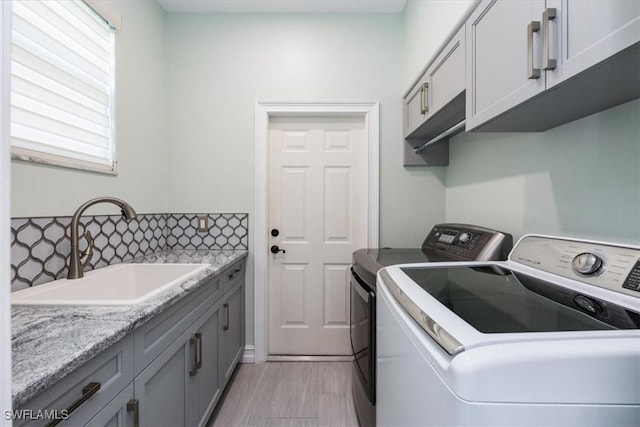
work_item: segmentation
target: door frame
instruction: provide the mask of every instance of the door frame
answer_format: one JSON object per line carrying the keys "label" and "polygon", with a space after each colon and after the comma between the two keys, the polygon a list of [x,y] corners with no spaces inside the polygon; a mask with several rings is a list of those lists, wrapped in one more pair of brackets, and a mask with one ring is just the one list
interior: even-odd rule
{"label": "door frame", "polygon": [[[274,117],[360,117],[364,119],[367,160],[365,169],[367,176],[367,247],[377,247],[379,235],[379,103],[374,101],[339,102],[329,101],[259,101],[255,102],[255,178],[254,235],[253,253],[254,261],[254,334],[255,352],[253,360],[257,363],[266,361],[268,354],[268,247],[269,239],[268,235],[269,153],[269,118]],[[244,359],[250,361],[251,357]]]}
{"label": "door frame", "polygon": [[[0,328],[0,407],[4,409],[10,409],[12,405],[11,334],[10,273],[10,179],[10,75],[11,6],[11,2],[2,1],[0,5],[0,23],[2,21],[0,37],[0,56],[2,60],[0,64],[0,185]],[[9,427],[13,421],[2,418],[0,425]]]}

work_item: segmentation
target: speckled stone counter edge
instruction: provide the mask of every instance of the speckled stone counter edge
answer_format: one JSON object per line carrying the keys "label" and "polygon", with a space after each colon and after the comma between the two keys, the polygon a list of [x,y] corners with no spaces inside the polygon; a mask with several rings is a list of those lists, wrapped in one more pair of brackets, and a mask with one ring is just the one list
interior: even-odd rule
{"label": "speckled stone counter edge", "polygon": [[194,276],[172,287],[143,303],[133,306],[12,306],[12,365],[13,407],[17,408],[97,355],[146,322],[206,283],[208,279],[249,253],[245,250],[167,250],[136,259],[130,262],[169,263],[208,263],[212,265]]}

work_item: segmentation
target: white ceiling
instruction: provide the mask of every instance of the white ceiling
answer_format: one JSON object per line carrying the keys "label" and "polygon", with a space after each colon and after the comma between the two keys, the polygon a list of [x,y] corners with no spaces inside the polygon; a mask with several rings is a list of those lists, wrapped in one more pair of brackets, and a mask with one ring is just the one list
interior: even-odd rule
{"label": "white ceiling", "polygon": [[188,13],[401,13],[407,0],[157,0],[167,12]]}

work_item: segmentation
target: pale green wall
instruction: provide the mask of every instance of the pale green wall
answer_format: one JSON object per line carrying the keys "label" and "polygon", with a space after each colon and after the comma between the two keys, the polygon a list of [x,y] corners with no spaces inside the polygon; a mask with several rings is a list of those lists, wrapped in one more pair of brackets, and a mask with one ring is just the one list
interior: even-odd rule
{"label": "pale green wall", "polygon": [[[164,40],[166,14],[155,1],[111,1],[108,5],[123,17],[122,30],[117,34],[116,55],[117,68],[116,121],[118,173],[117,177],[38,165],[17,161],[12,161],[12,216],[36,216],[71,215],[81,203],[96,196],[107,195],[119,196],[128,201],[139,213],[167,211],[169,198],[166,191],[168,155],[166,77]],[[96,213],[112,213],[116,210],[104,205],[92,209]]]}
{"label": "pale green wall", "polygon": [[[172,210],[231,212],[254,212],[254,104],[256,100],[376,100],[380,102],[380,195],[381,243],[394,246],[417,246],[430,224],[444,217],[443,188],[444,168],[409,170],[401,167],[401,94],[405,88],[400,77],[403,71],[403,19],[401,15],[253,15],[216,14],[204,15],[170,14],[168,18],[168,55],[170,90],[169,103],[171,122],[171,164],[170,203]],[[434,203],[433,193],[441,195]]]}
{"label": "pale green wall", "polygon": [[462,134],[453,138],[450,144],[451,163],[446,172],[446,221],[472,222],[508,231],[519,237],[526,233],[541,233],[640,244],[640,100],[635,100],[628,103],[541,133]]}
{"label": "pale green wall", "polygon": [[[430,225],[444,218],[444,168],[407,170],[401,166],[401,98],[404,87],[401,78],[403,71],[403,20],[401,15],[191,15],[169,14],[167,35],[168,49],[170,128],[170,207],[174,211],[248,212],[253,219],[255,194],[254,187],[255,150],[254,105],[256,100],[323,100],[342,101],[375,100],[380,102],[380,243],[391,246],[418,246]],[[250,255],[247,272],[247,343],[253,343],[253,259]],[[254,231],[250,226],[249,242],[253,241]]]}

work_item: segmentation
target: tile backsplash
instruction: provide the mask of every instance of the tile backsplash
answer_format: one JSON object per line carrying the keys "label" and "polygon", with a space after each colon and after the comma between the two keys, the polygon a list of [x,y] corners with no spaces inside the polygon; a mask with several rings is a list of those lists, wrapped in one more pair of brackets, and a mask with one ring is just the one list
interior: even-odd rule
{"label": "tile backsplash", "polygon": [[[223,214],[211,213],[208,214],[139,214],[136,219],[128,222],[120,215],[85,216],[81,217],[81,235],[86,230],[90,231],[94,240],[94,253],[86,271],[129,260],[165,249],[248,249],[248,215],[244,213]],[[13,218],[11,222],[12,239],[11,244],[11,290],[13,291],[65,277],[67,272],[70,249],[69,226],[72,217],[40,217],[36,218]],[[198,231],[198,217],[206,216],[208,224],[207,231]],[[86,248],[86,240],[81,237],[80,248],[82,252]]]}

